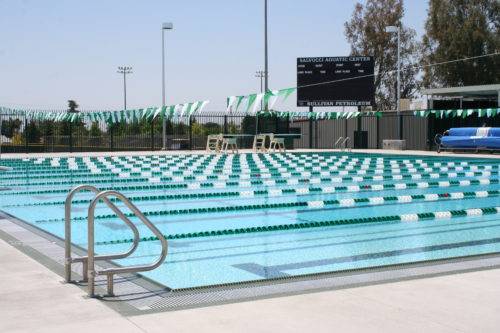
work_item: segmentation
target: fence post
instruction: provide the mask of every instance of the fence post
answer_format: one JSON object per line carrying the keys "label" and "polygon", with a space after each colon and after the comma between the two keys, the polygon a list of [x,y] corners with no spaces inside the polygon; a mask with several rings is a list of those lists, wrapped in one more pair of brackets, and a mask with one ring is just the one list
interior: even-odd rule
{"label": "fence post", "polygon": [[344,118],[344,130],[345,134],[344,138],[347,138],[348,136],[348,119],[346,118]]}
{"label": "fence post", "polygon": [[375,116],[376,120],[376,149],[379,149],[380,148],[379,141],[380,138],[379,135],[380,128],[379,123],[379,117],[377,116]]}
{"label": "fence post", "polygon": [[189,149],[191,150],[193,149],[192,138],[192,117],[190,114],[189,119]]}
{"label": "fence post", "polygon": [[154,151],[154,127],[155,119],[153,118],[151,122],[150,137],[151,143],[150,141],[151,147],[151,151]]}
{"label": "fence post", "polygon": [[113,151],[114,149],[114,143],[113,136],[114,128],[114,124],[110,124],[109,130],[110,138],[110,150]]}
{"label": "fence post", "polygon": [[228,134],[228,126],[227,115],[224,115],[224,129],[223,127],[224,134]]}
{"label": "fence post", "polygon": [[71,154],[73,151],[73,137],[72,122],[70,119],[69,124],[69,150]]}
{"label": "fence post", "polygon": [[25,139],[25,153],[26,153],[30,152],[28,150],[28,130],[27,132],[28,123],[26,113],[25,115],[25,125],[24,129]]}
{"label": "fence post", "polygon": [[399,140],[403,140],[404,135],[403,132],[403,116],[401,112],[398,117],[399,117],[398,121],[399,125],[399,133],[400,135]]}
{"label": "fence post", "polygon": [[[309,149],[312,149],[313,147],[313,124],[311,116],[309,119]],[[312,115],[313,109],[313,108],[311,105],[309,108],[309,111]]]}
{"label": "fence post", "polygon": [[318,147],[318,134],[319,122],[317,118],[315,118],[314,121],[314,148],[317,149]]}

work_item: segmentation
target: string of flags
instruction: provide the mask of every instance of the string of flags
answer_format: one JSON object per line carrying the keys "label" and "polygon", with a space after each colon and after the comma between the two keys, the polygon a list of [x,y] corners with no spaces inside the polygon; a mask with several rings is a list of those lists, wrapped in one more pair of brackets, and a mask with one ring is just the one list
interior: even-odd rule
{"label": "string of flags", "polygon": [[240,107],[244,108],[243,113],[248,114],[255,115],[259,111],[261,104],[267,105],[268,109],[272,110],[278,100],[285,101],[291,94],[295,92],[297,88],[292,87],[279,90],[271,90],[264,93],[257,93],[248,95],[238,96],[231,96],[227,97],[227,107],[226,112],[236,112],[240,111]]}
{"label": "string of flags", "polygon": [[169,119],[178,118],[187,118],[201,113],[210,101],[198,101],[196,102],[160,107],[153,107],[141,109],[137,109],[114,111],[85,111],[73,112],[63,111],[41,110],[23,110],[0,107],[0,112],[7,113],[12,115],[17,114],[24,114],[28,119],[40,121],[67,121],[71,122],[82,121],[89,121],[93,122],[100,121],[104,121],[109,123],[128,122],[133,122],[145,119],[150,121],[158,117],[161,119],[165,118]]}
{"label": "string of flags", "polygon": [[[150,121],[157,118],[164,119],[182,119],[201,114],[210,101],[199,101],[190,103],[179,104],[161,107],[151,107],[147,108],[115,111],[83,111],[75,112],[47,110],[28,110],[0,107],[0,113],[12,115],[25,115],[28,119],[40,121],[68,121],[73,122],[78,121],[103,122],[112,123],[125,122],[129,123],[144,120]],[[292,120],[297,119],[310,119],[314,120],[327,119],[348,119],[363,116],[369,116],[382,117],[383,112],[377,111],[316,111],[312,112],[304,111],[278,111],[273,108],[278,101],[284,102],[297,88],[287,88],[258,94],[252,94],[244,96],[231,96],[227,98],[227,113],[264,116],[275,116]],[[413,111],[416,117],[435,117],[439,119],[457,117],[465,118],[474,115],[481,117],[494,117],[500,114],[500,108],[476,108],[472,109],[421,110]],[[268,111],[263,111],[260,104],[267,105]]]}
{"label": "string of flags", "polygon": [[418,110],[414,111],[414,115],[420,117],[428,117],[433,116],[440,119],[447,118],[451,118],[458,117],[465,118],[474,114],[480,117],[494,117],[500,113],[500,108],[476,108],[474,109],[458,109],[436,110]]}
{"label": "string of flags", "polygon": [[271,110],[269,111],[258,111],[255,115],[262,116],[276,116],[282,118],[288,118],[292,120],[297,119],[310,119],[314,120],[329,119],[347,119],[356,118],[362,116],[369,116],[382,117],[383,112],[377,111],[355,111],[337,112],[321,111],[317,112],[301,111],[279,111]]}

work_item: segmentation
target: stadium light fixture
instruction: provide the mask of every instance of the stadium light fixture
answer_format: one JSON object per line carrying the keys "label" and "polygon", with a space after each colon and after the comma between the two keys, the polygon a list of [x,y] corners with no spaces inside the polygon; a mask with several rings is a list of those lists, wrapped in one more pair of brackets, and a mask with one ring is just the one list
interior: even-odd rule
{"label": "stadium light fixture", "polygon": [[128,74],[132,74],[132,67],[128,66],[119,66],[117,72],[119,74],[123,74],[123,78],[124,96],[124,110],[127,110],[127,106],[126,81],[126,75]]}

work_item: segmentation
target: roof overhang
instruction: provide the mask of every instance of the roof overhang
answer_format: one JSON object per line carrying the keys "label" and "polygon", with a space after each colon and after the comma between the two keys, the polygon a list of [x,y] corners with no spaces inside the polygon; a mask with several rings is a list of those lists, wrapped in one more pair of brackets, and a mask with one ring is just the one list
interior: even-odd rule
{"label": "roof overhang", "polygon": [[422,95],[427,95],[447,97],[454,97],[458,98],[463,97],[481,97],[485,98],[489,97],[494,99],[498,98],[500,91],[500,84],[493,84],[489,85],[478,85],[474,86],[452,87],[445,88],[423,89],[421,92]]}

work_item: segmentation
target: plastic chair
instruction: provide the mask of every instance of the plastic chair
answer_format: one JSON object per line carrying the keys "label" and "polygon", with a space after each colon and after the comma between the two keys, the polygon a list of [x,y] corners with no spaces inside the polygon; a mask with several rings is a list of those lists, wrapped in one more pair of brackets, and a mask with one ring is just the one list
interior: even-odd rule
{"label": "plastic chair", "polygon": [[216,152],[216,153],[220,152],[221,148],[221,144],[222,140],[223,139],[221,134],[217,134],[219,135],[208,135],[207,138],[207,142],[206,151],[211,152]]}
{"label": "plastic chair", "polygon": [[238,153],[237,139],[235,138],[222,138],[222,151],[225,152],[230,148],[233,153]]}
{"label": "plastic chair", "polygon": [[254,152],[266,152],[267,150],[265,144],[267,135],[265,134],[259,134],[254,136],[253,149]]}
{"label": "plastic chair", "polygon": [[274,136],[274,134],[270,134],[270,141],[269,150],[273,149],[273,152],[276,152],[276,148],[278,148],[278,151],[281,152],[286,152],[285,145],[285,139]]}

